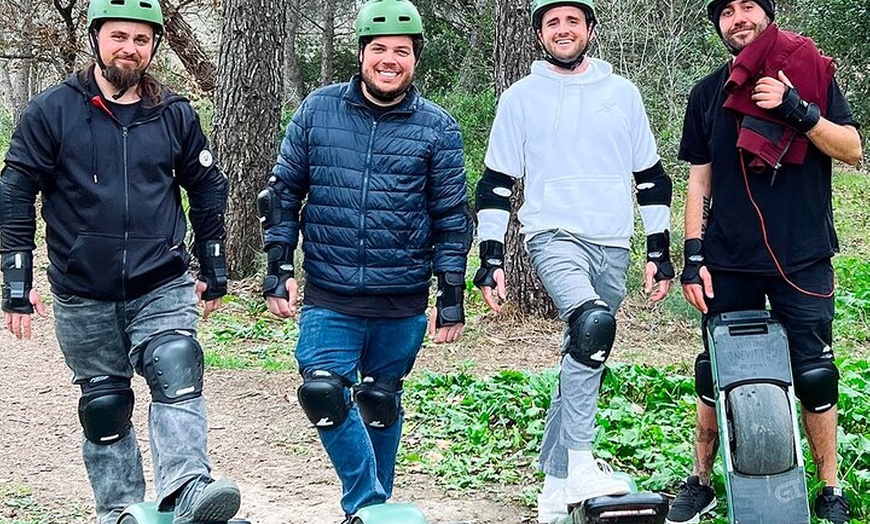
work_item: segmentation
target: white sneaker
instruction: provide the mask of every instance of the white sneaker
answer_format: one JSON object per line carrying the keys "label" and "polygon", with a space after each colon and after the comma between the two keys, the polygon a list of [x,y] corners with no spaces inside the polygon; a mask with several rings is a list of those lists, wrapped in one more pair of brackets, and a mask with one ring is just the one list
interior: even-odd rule
{"label": "white sneaker", "polygon": [[564,490],[560,488],[555,490],[546,496],[542,493],[538,495],[537,500],[538,515],[537,522],[540,524],[550,524],[559,519],[567,517],[568,513]]}
{"label": "white sneaker", "polygon": [[608,495],[621,495],[630,493],[630,486],[624,481],[613,478],[613,470],[606,462],[600,459],[595,459],[595,461],[585,466],[580,466],[569,472],[565,489],[565,505],[577,505],[590,498]]}

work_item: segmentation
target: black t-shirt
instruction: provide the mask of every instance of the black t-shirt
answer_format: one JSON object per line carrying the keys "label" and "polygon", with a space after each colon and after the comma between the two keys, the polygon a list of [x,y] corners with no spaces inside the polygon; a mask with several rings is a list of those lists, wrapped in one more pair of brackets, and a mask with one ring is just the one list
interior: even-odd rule
{"label": "black t-shirt", "polygon": [[124,126],[128,126],[132,123],[138,112],[141,105],[141,101],[129,104],[120,104],[104,98],[107,107],[119,122]]}
{"label": "black t-shirt", "polygon": [[[747,168],[745,176],[737,148],[738,119],[723,108],[726,97],[723,87],[729,75],[729,68],[726,64],[695,85],[691,92],[685,116],[678,158],[694,165],[712,164],[712,200],[704,240],[707,264],[712,269],[736,271],[760,274],[778,274],[775,263],[768,251],[762,233],[762,222],[748,195],[747,186],[763,217],[763,224],[771,248],[784,272],[789,273],[831,256],[840,249],[834,229],[831,196],[832,160],[810,143],[804,164],[783,164],[775,175],[771,169],[759,174]],[[837,83],[833,81],[829,89],[825,118],[837,124],[858,126]]]}
{"label": "black t-shirt", "polygon": [[381,119],[380,117],[389,112],[400,105],[401,101],[397,103],[388,106],[384,106],[376,104],[364,96],[363,98],[365,103],[367,107],[371,110],[375,120]]}
{"label": "black t-shirt", "polygon": [[345,314],[363,317],[402,318],[416,315],[424,312],[428,304],[428,291],[419,293],[400,295],[371,295],[349,296],[327,290],[306,281],[303,304],[322,307]]}

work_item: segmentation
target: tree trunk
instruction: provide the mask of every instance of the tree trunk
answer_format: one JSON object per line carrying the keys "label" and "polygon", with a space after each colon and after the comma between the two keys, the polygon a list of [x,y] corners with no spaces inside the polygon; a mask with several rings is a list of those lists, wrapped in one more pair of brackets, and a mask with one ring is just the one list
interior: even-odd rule
{"label": "tree trunk", "polygon": [[[496,0],[495,11],[495,33],[494,54],[496,95],[500,96],[509,86],[527,74],[531,63],[536,55],[536,40],[530,26],[529,4],[527,0]],[[516,212],[523,203],[523,180],[516,184],[512,202],[511,218],[505,240],[505,268],[508,286],[508,299],[525,315],[551,318],[556,316],[555,307],[535,273],[524,247],[523,237],[520,232]]]}
{"label": "tree trunk", "polygon": [[321,82],[323,86],[330,84],[334,81],[334,50],[335,28],[336,0],[324,0],[322,40]]}
{"label": "tree trunk", "polygon": [[10,68],[12,72],[12,81],[10,97],[11,101],[11,110],[13,123],[17,123],[20,116],[33,94],[32,79],[33,81],[33,59],[24,58],[14,61]]}
{"label": "tree trunk", "polygon": [[0,61],[0,105],[4,111],[8,111],[11,115],[13,106],[11,96],[12,88],[11,75],[9,71],[9,60],[4,59]]}
{"label": "tree trunk", "polygon": [[303,97],[303,90],[301,70],[296,50],[296,36],[299,29],[301,18],[298,13],[300,6],[299,0],[286,0],[286,33],[284,41],[283,58],[284,71],[283,94],[283,103],[296,107]]}
{"label": "tree trunk", "polygon": [[256,205],[256,195],[264,187],[275,160],[276,145],[274,139],[279,131],[282,85],[281,53],[285,34],[285,11],[281,0],[224,0],[218,79],[215,94],[215,115],[213,123],[213,134],[216,153],[229,178],[229,205],[227,215],[227,256],[230,275],[234,278],[249,276],[256,272],[262,248],[262,241]]}
{"label": "tree trunk", "polygon": [[[28,39],[24,38],[13,42],[11,52],[15,57],[7,62],[7,70],[10,76],[11,88],[9,93],[12,121],[16,123],[35,90],[33,83],[34,71],[34,43]],[[33,0],[23,0],[13,6],[22,17],[23,26],[20,31],[24,34],[29,34],[34,31],[33,18],[27,15],[34,10]]]}
{"label": "tree trunk", "polygon": [[[165,41],[178,57],[184,66],[186,71],[193,76],[199,87],[210,97],[216,85],[216,75],[217,69],[203,48],[196,36],[192,27],[185,21],[176,7],[172,5],[166,0],[159,0],[164,15]],[[245,35],[239,35],[238,38],[245,38]]]}

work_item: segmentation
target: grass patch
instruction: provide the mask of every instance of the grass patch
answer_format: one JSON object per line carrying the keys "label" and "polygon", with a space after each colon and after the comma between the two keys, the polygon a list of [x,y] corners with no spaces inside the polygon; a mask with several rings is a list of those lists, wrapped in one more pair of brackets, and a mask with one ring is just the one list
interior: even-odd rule
{"label": "grass patch", "polygon": [[73,524],[89,522],[90,516],[90,511],[72,502],[64,504],[62,508],[49,508],[41,504],[34,498],[32,488],[22,485],[4,481],[0,481],[0,524]]}
{"label": "grass patch", "polygon": [[[536,374],[520,371],[503,371],[490,377],[475,377],[466,366],[457,372],[445,374],[427,373],[406,385],[407,433],[401,459],[403,467],[422,470],[432,474],[447,488],[462,490],[478,489],[490,484],[517,485],[517,499],[532,506],[540,475],[534,466],[543,433],[544,419],[557,378],[555,369]],[[695,394],[692,377],[673,367],[659,368],[615,363],[604,380],[597,416],[596,455],[609,461],[613,467],[633,475],[641,489],[670,492],[692,469]],[[851,497],[854,516],[862,522],[870,517],[870,440],[867,435],[870,401],[865,393],[868,386],[868,365],[866,361],[841,361],[840,445],[842,483]],[[715,522],[726,523],[721,466],[717,458],[717,473],[714,477],[714,486],[722,500]],[[811,464],[809,451],[805,449],[806,463]],[[808,477],[815,473],[810,465]]]}
{"label": "grass patch", "polygon": [[837,286],[835,298],[835,310],[834,333],[837,348],[846,348],[850,353],[866,357],[870,340],[870,263],[863,259],[852,257],[838,257],[834,259],[837,282]]}
{"label": "grass patch", "polygon": [[298,335],[298,323],[294,320],[285,320],[277,318],[268,311],[264,300],[259,296],[227,295],[223,300],[222,306],[210,316],[208,321],[199,324],[199,338],[205,349],[205,361],[207,366],[222,369],[262,369],[270,371],[295,371],[297,367],[293,353]]}

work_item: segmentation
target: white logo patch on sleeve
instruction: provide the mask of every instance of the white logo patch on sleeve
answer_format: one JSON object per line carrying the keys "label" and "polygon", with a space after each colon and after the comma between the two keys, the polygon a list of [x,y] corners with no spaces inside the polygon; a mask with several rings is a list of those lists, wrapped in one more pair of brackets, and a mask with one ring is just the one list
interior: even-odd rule
{"label": "white logo patch on sleeve", "polygon": [[198,158],[199,162],[202,166],[207,168],[213,165],[214,159],[210,151],[206,150],[202,150],[200,153]]}

